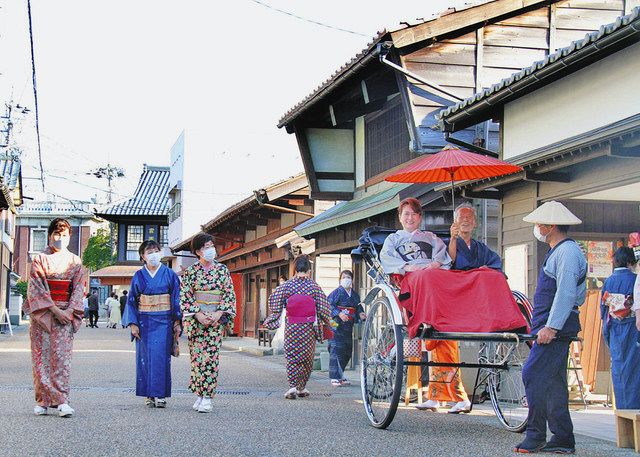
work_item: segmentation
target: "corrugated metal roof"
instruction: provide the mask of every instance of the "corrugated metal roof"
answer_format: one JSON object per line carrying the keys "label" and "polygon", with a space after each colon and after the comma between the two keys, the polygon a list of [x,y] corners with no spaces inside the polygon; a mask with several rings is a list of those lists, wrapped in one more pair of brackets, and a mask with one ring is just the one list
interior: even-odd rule
{"label": "corrugated metal roof", "polygon": [[303,237],[344,224],[360,220],[380,214],[390,210],[396,209],[399,203],[399,199],[398,195],[401,191],[410,186],[410,184],[396,184],[388,189],[364,197],[360,199],[342,202],[328,209],[322,213],[310,219],[295,227],[294,231],[298,234]]}
{"label": "corrugated metal roof", "polygon": [[548,56],[543,60],[535,62],[534,64],[517,72],[486,89],[477,93],[472,96],[439,112],[436,118],[442,123],[447,117],[471,107],[481,102],[488,97],[509,90],[510,86],[526,77],[533,75],[547,67],[551,64],[572,54],[588,45],[595,44],[602,39],[623,28],[628,27],[632,27],[637,30],[640,30],[640,7],[635,7],[630,14],[618,18],[615,22],[601,26],[599,30],[587,34],[584,39],[574,41],[568,46],[559,50]]}
{"label": "corrugated metal roof", "polygon": [[101,215],[151,216],[164,216],[168,214],[169,206],[169,181],[170,167],[150,166],[145,164],[137,187],[133,197],[124,202],[109,207],[102,211],[97,212]]}

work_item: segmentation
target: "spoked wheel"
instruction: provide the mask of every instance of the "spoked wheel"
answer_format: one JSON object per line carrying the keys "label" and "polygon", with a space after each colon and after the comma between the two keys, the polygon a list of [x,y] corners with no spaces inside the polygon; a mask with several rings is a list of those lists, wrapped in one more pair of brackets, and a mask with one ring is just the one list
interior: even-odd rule
{"label": "spoked wheel", "polygon": [[361,381],[363,400],[367,416],[374,427],[384,429],[391,423],[396,413],[402,387],[403,375],[403,361],[402,328],[400,323],[395,323],[390,303],[387,297],[379,297],[374,300],[368,314],[364,329],[362,343],[362,358]]}
{"label": "spoked wheel", "polygon": [[489,393],[494,410],[499,420],[506,429],[513,432],[523,432],[527,424],[528,408],[522,376],[522,368],[528,357],[530,348],[527,342],[486,342],[481,351],[482,357],[490,364],[501,364],[506,362],[508,369],[488,369],[488,376],[487,381]]}

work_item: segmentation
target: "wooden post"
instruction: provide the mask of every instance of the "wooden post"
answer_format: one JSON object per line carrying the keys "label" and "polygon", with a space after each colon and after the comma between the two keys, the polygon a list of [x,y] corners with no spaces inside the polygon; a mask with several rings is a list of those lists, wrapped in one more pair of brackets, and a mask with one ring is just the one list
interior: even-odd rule
{"label": "wooden post", "polygon": [[552,4],[549,8],[549,50],[549,54],[555,53],[556,49],[556,4]]}

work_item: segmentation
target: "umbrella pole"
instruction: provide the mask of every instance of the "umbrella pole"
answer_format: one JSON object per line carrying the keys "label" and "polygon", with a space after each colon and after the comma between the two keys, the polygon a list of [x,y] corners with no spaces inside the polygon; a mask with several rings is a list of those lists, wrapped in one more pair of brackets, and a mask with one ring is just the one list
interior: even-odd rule
{"label": "umbrella pole", "polygon": [[452,202],[452,209],[454,217],[454,223],[455,221],[455,202],[454,183],[454,174],[455,173],[451,172],[451,182]]}

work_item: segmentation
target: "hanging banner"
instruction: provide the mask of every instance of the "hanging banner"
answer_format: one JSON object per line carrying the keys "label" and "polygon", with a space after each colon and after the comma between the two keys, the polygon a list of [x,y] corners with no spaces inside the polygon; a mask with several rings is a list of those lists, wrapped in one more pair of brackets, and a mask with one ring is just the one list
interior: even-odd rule
{"label": "hanging banner", "polygon": [[611,242],[593,241],[588,241],[587,246],[588,277],[593,278],[607,278],[613,273],[613,245]]}

